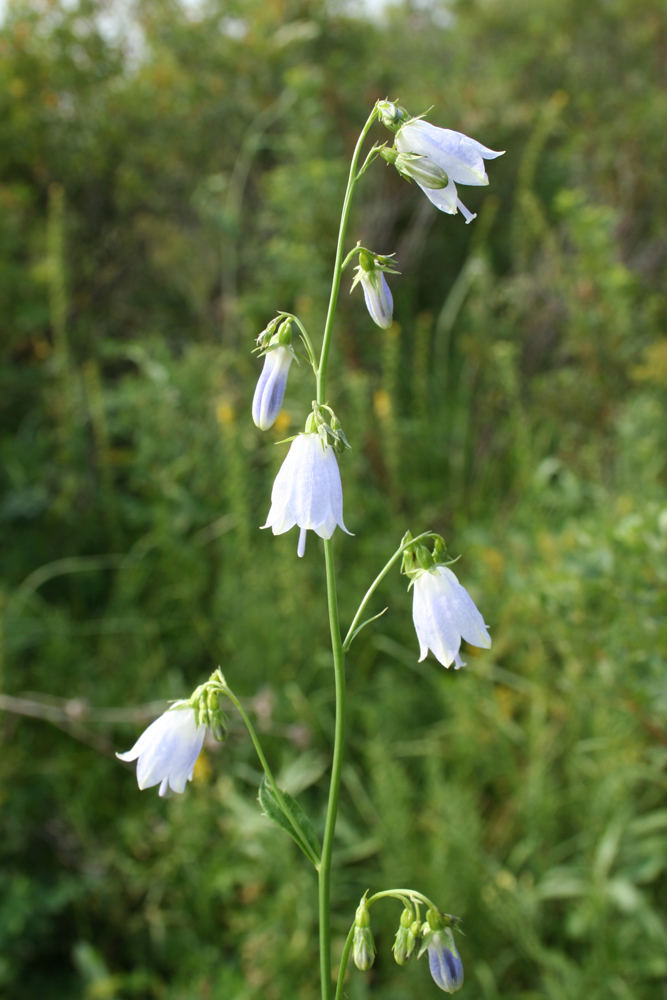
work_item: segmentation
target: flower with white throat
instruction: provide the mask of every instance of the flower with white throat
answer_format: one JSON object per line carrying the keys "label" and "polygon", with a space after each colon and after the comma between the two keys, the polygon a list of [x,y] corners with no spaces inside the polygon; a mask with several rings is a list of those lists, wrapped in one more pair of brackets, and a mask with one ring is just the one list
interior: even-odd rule
{"label": "flower with white throat", "polygon": [[341,479],[334,448],[313,430],[309,430],[307,424],[307,430],[295,438],[274,482],[271,497],[271,507],[264,528],[271,527],[274,536],[290,530],[295,524],[301,529],[297,551],[300,558],[305,552],[307,530],[314,530],[321,538],[329,539],[337,526],[350,535],[343,521],[343,503]]}
{"label": "flower with white throat", "polygon": [[448,668],[453,662],[456,669],[465,665],[459,654],[462,639],[474,646],[490,648],[491,640],[482,616],[467,591],[458,581],[457,576],[446,566],[437,563],[430,569],[425,570],[414,578],[413,619],[420,647],[420,661],[424,660],[430,649],[442,665]]}
{"label": "flower with white throat", "polygon": [[268,430],[274,423],[281,409],[285,393],[289,371],[294,356],[285,346],[279,346],[265,353],[264,366],[256,387],[252,407],[252,417],[256,426],[262,430]]}
{"label": "flower with white throat", "polygon": [[159,784],[159,796],[165,796],[169,788],[178,793],[184,792],[187,781],[192,780],[195,764],[202,748],[207,728],[204,723],[197,724],[195,709],[186,701],[177,702],[150,725],[141,735],[130,751],[116,756],[123,761],[137,760],[137,779],[140,790]]}
{"label": "flower with white throat", "polygon": [[462,213],[467,223],[471,222],[476,216],[467,209],[459,199],[456,184],[483,186],[489,183],[484,164],[484,159],[493,159],[503,154],[503,151],[494,151],[459,132],[438,127],[421,119],[411,119],[401,126],[396,134],[395,145],[398,152],[418,154],[447,173],[449,181],[446,187],[438,189],[417,182],[432,203],[440,210],[448,214]]}

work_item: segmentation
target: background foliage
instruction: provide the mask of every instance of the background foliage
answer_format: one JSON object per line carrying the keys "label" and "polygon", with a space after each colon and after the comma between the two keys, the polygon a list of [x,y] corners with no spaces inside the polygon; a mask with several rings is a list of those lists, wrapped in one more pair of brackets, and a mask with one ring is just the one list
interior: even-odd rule
{"label": "background foliage", "polygon": [[[332,677],[318,541],[297,561],[296,537],[261,534],[272,479],[286,449],[273,443],[300,426],[311,404],[306,370],[294,371],[280,422],[270,435],[256,433],[248,413],[258,365],[249,355],[252,340],[277,308],[297,310],[312,331],[321,329],[346,164],[357,133],[375,99],[388,95],[507,154],[490,166],[490,189],[465,189],[464,201],[480,215],[470,227],[440,214],[382,163],[365,178],[350,235],[381,252],[397,251],[396,323],[388,333],[372,327],[359,295],[342,297],[329,393],[355,450],[343,463],[346,521],[356,538],[337,538],[344,622],[406,529],[442,531],[493,633],[492,651],[467,650],[468,670],[447,673],[431,659],[419,664],[404,579],[390,575],[375,603],[391,610],[358,638],[349,661],[350,735],[334,885],[336,947],[340,949],[359,896],[369,887],[413,884],[465,919],[461,948],[469,1000],[650,1000],[667,989],[666,399],[667,237],[664,144],[667,85],[665,7],[657,0],[478,0],[397,6],[373,23],[319,0],[212,0],[185,10],[170,0],[141,0],[123,15],[94,0],[36,2],[11,4],[0,32],[0,418],[2,577],[0,997],[247,1000],[317,996],[315,884],[294,846],[259,813],[257,761],[237,718],[225,747],[207,746],[186,795],[160,801],[115,760],[165,699],[186,695],[219,664],[255,715],[282,782],[322,824],[333,720]],[[389,956],[398,914],[390,904],[374,916],[379,955],[371,974],[350,973],[346,996],[402,1000],[435,991],[423,961],[402,971]]]}

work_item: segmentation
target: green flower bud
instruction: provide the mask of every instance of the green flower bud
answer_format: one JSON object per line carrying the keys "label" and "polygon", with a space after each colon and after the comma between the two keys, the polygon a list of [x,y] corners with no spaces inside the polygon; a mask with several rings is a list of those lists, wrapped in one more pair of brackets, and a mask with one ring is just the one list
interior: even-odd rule
{"label": "green flower bud", "polygon": [[363,971],[369,970],[373,965],[376,951],[370,924],[370,917],[365,896],[361,901],[355,915],[355,926],[353,944],[353,960],[357,968]]}
{"label": "green flower bud", "polygon": [[396,963],[402,966],[410,960],[416,942],[414,938],[410,939],[410,929],[413,923],[413,915],[412,911],[406,908],[402,913],[399,927],[392,950]]}
{"label": "green flower bud", "polygon": [[400,128],[401,124],[405,123],[410,117],[407,111],[400,106],[392,102],[387,100],[378,102],[377,107],[379,119],[386,127],[395,132]]}

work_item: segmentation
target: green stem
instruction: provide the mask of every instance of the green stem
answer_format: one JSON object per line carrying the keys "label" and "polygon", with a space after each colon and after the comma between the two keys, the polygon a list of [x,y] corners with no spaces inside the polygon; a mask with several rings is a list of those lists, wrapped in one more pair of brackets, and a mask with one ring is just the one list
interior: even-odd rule
{"label": "green stem", "polygon": [[377,117],[377,111],[375,106],[358,138],[352,159],[341,217],[331,291],[317,376],[317,402],[321,404],[325,403],[326,370],[337,302],[342,274],[343,249],[353,193],[357,178],[357,164],[363,143],[372,125]]}
{"label": "green stem", "polygon": [[319,873],[320,960],[322,1000],[330,1000],[332,990],[330,932],[330,889],[332,853],[338,806],[343,757],[345,717],[345,661],[340,631],[332,539],[324,540],[328,605],[335,677],[336,707],[334,748],[329,798]]}
{"label": "green stem", "polygon": [[223,690],[238,710],[248,730],[261,764],[279,805],[292,826],[302,848],[315,867],[319,871],[319,861],[314,855],[312,849],[303,836],[302,832],[288,808],[284,805],[284,800],[271,771],[254,728],[247,714],[240,701],[226,684]]}
{"label": "green stem", "polygon": [[350,951],[353,943],[355,926],[354,921],[347,937],[341,958],[336,988],[335,1000],[342,1000],[342,995],[345,975]]}
{"label": "green stem", "polygon": [[433,532],[425,532],[406,543],[402,544],[387,563],[368,590],[359,607],[351,624],[343,644],[343,649],[347,652],[350,646],[359,621],[367,604],[377,587],[393,565],[407,549],[422,540],[433,536]]}

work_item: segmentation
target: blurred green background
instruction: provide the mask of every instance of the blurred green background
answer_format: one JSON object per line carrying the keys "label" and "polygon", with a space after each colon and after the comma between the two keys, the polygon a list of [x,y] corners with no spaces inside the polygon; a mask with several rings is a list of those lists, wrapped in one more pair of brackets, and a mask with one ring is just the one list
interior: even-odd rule
{"label": "blurred green background", "polygon": [[[361,183],[348,238],[397,257],[395,326],[378,330],[344,278],[328,392],[354,449],[341,463],[349,538],[336,532],[343,623],[406,529],[441,531],[493,634],[491,652],[469,649],[466,671],[445,671],[431,658],[420,665],[405,578],[391,574],[372,605],[390,610],[359,637],[349,659],[349,741],[334,873],[334,946],[338,955],[359,897],[368,888],[413,885],[465,920],[461,945],[468,1000],[662,1000],[667,994],[667,487],[667,192],[664,155],[667,112],[667,22],[663,0],[465,0],[395,5],[373,19],[321,0],[205,0],[197,7],[153,0],[118,9],[96,1],[9,3],[0,32],[0,414],[1,502],[0,998],[4,999],[313,1000],[318,995],[315,878],[291,841],[259,814],[257,761],[236,716],[226,745],[207,747],[186,794],[161,801],[116,760],[167,699],[185,696],[219,664],[252,711],[281,780],[322,827],[333,724],[333,683],[319,539],[297,560],[295,535],[260,533],[285,437],[302,426],[313,394],[307,370],[293,366],[284,412],[272,433],[256,432],[248,411],[260,365],[249,350],[277,307],[298,312],[319,342],[347,164],[359,130],[376,98],[390,97],[507,154],[489,165],[490,187],[460,190],[476,222],[439,215],[417,189],[379,161]],[[379,957],[371,973],[350,972],[346,997],[397,1000],[436,995],[424,960],[399,970],[389,953],[400,910],[390,902],[373,910]]]}

